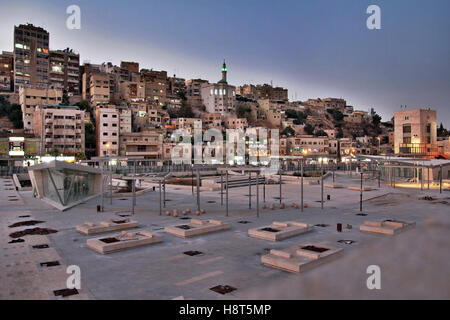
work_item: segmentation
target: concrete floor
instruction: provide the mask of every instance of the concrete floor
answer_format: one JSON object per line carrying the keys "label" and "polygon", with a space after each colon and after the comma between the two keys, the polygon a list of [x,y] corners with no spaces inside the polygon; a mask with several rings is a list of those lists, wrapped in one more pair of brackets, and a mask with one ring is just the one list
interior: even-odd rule
{"label": "concrete floor", "polygon": [[[368,216],[359,216],[359,191],[324,188],[324,194],[332,196],[330,201],[325,201],[323,211],[320,204],[321,186],[305,186],[304,199],[308,206],[303,212],[288,207],[291,202],[300,203],[300,185],[282,185],[283,202],[288,206],[283,210],[260,210],[260,218],[256,217],[256,189],[252,186],[252,210],[248,208],[248,187],[229,189],[229,216],[225,218],[225,203],[221,207],[220,192],[201,191],[201,205],[207,212],[202,218],[213,218],[232,223],[230,230],[189,239],[180,239],[164,233],[164,226],[185,223],[180,218],[159,216],[159,192],[151,192],[138,197],[134,218],[141,223],[140,228],[164,235],[163,243],[105,255],[98,254],[86,247],[86,239],[91,238],[75,231],[75,226],[88,221],[95,222],[117,218],[119,214],[130,214],[131,198],[114,198],[112,203],[105,197],[105,212],[96,213],[96,205],[100,203],[100,197],[61,213],[40,200],[33,198],[31,192],[4,191],[10,180],[1,180],[0,185],[0,238],[2,249],[0,256],[0,299],[56,299],[52,291],[65,288],[66,266],[75,265],[80,266],[82,287],[79,294],[70,297],[74,299],[172,299],[181,297],[188,299],[399,299],[407,298],[450,299],[450,239],[449,192],[392,188],[383,185],[379,189],[376,181],[365,181],[364,185],[371,185],[375,190],[364,193],[363,212]],[[269,268],[261,264],[260,257],[273,248],[282,249],[306,241],[325,242],[344,249],[343,257],[301,274],[292,274]],[[294,220],[311,224],[327,224],[327,227],[316,227],[315,231],[275,243],[248,237],[247,229],[268,225],[275,221]],[[377,220],[391,218],[417,222],[417,228],[393,237],[388,237],[361,233],[358,226],[366,220]],[[27,219],[46,221],[34,227],[48,227],[59,231],[46,236],[24,236],[25,242],[10,244],[9,232],[33,227],[7,228],[12,223]],[[192,195],[190,188],[168,186],[166,192],[166,210],[196,209],[196,194]],[[365,272],[369,265],[378,265],[381,269],[381,290],[369,290],[365,284],[369,275]],[[279,185],[266,186],[266,204],[278,203]],[[335,181],[346,186],[359,184],[358,178],[338,173]],[[236,287],[236,291],[223,295],[213,292],[210,288],[221,284]],[[40,266],[40,262],[58,260],[62,266],[46,268]],[[49,249],[32,249],[31,244],[49,243]],[[418,200],[422,195],[431,195],[439,200],[433,201]],[[201,255],[189,256],[182,253],[191,250],[201,251]],[[336,232],[336,223],[343,223],[343,233]],[[338,243],[342,239],[357,241],[349,245]],[[20,201],[8,202],[10,195],[17,195]],[[262,186],[260,186],[260,205],[263,204]],[[30,215],[30,218],[18,218],[19,215]],[[250,222],[246,224],[237,223],[243,220]],[[325,183],[332,183],[330,176]]]}

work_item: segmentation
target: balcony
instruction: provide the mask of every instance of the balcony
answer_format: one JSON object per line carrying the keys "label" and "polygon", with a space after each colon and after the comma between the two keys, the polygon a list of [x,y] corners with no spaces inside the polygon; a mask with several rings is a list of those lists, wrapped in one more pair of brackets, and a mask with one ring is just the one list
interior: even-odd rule
{"label": "balcony", "polygon": [[407,144],[401,143],[403,144],[399,144],[399,154],[407,156],[438,156],[439,154],[438,148],[431,145],[432,144],[419,143],[415,143]]}

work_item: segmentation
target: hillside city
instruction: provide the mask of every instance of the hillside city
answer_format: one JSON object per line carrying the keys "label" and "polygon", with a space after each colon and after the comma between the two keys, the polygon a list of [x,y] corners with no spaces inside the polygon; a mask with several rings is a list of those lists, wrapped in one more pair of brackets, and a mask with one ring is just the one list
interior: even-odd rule
{"label": "hillside city", "polygon": [[240,129],[255,128],[280,129],[279,156],[327,157],[339,160],[356,155],[387,155],[392,154],[433,158],[450,158],[448,131],[437,120],[436,111],[429,108],[417,109],[401,106],[391,119],[383,121],[373,108],[366,110],[349,105],[344,98],[312,98],[305,101],[289,101],[288,89],[267,84],[245,84],[238,87],[227,82],[227,63],[223,61],[217,82],[205,79],[185,79],[160,71],[144,68],[137,62],[122,61],[118,67],[109,62],[100,64],[80,63],[79,55],[74,49],[52,50],[49,31],[31,24],[14,26],[13,51],[3,51],[0,57],[0,131],[0,153],[2,157],[16,157],[33,159],[40,156],[71,156],[81,160],[109,157],[141,157],[147,159],[170,159],[172,151],[178,142],[170,138],[175,130],[182,129],[191,134],[198,123],[205,130],[211,128],[220,130],[225,134],[226,129]]}

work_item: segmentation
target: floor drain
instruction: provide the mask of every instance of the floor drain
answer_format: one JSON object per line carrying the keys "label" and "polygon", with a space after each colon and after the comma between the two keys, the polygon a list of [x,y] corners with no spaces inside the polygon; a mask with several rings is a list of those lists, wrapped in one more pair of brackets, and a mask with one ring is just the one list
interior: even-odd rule
{"label": "floor drain", "polygon": [[19,239],[14,239],[8,242],[10,244],[16,243],[20,243],[25,241],[24,239],[18,238]]}
{"label": "floor drain", "polygon": [[33,245],[32,248],[35,249],[42,249],[49,248],[49,245],[47,244],[43,244],[39,245]]}
{"label": "floor drain", "polygon": [[241,220],[243,221],[239,221],[236,223],[245,224],[251,223],[251,221]]}
{"label": "floor drain", "polygon": [[45,222],[46,221],[40,221],[31,220],[27,221],[23,221],[15,223],[9,226],[9,228],[13,228],[23,226],[30,226],[38,224]]}
{"label": "floor drain", "polygon": [[208,203],[216,203],[216,201],[212,200],[208,201],[206,202]]}
{"label": "floor drain", "polygon": [[8,199],[8,201],[18,201],[18,199]]}
{"label": "floor drain", "polygon": [[18,216],[18,218],[26,218],[31,216],[29,215],[20,215],[22,216]]}
{"label": "floor drain", "polygon": [[127,214],[120,214],[117,216],[124,217],[128,217],[132,215]]}
{"label": "floor drain", "polygon": [[185,251],[187,252],[182,252],[185,254],[191,256],[201,255],[203,253],[199,251]]}
{"label": "floor drain", "polygon": [[223,294],[223,295],[231,292],[237,290],[237,289],[228,285],[220,285],[216,286],[209,289],[217,293]]}
{"label": "floor drain", "polygon": [[55,290],[53,291],[55,296],[60,296],[64,297],[74,295],[79,293],[77,289],[73,288],[75,289],[67,289]]}
{"label": "floor drain", "polygon": [[183,220],[192,219],[189,217],[182,217],[179,219]]}
{"label": "floor drain", "polygon": [[49,267],[56,266],[60,265],[59,261],[48,261],[50,262],[46,262],[40,263],[40,266],[45,267]]}
{"label": "floor drain", "polygon": [[58,232],[57,231],[52,229],[42,228],[31,228],[33,229],[28,229],[11,233],[9,236],[12,238],[17,238],[22,237],[28,235],[46,235],[54,233]]}
{"label": "floor drain", "polygon": [[349,245],[354,243],[357,241],[349,240],[339,240],[336,242],[341,243]]}
{"label": "floor drain", "polygon": [[118,200],[124,201],[125,200],[129,200],[125,198],[121,198]]}
{"label": "floor drain", "polygon": [[367,216],[367,214],[363,213],[359,213],[355,215],[359,216]]}
{"label": "floor drain", "polygon": [[321,227],[327,227],[330,225],[326,224],[317,224],[314,226]]}

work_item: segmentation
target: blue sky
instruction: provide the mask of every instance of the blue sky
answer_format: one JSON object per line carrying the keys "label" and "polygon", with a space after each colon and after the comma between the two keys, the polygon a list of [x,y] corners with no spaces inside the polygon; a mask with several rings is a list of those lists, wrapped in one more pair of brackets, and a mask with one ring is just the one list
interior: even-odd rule
{"label": "blue sky", "polygon": [[[289,88],[289,98],[303,99],[332,96],[346,98],[349,104],[363,110],[373,107],[388,121],[401,104],[409,108],[430,107],[438,110],[438,121],[450,128],[450,1],[444,0],[369,0],[283,0],[279,1],[235,0],[220,1],[206,0],[140,0],[116,1],[112,0],[70,1],[60,0],[8,1],[0,0],[9,9],[0,11],[0,50],[12,50],[13,25],[29,22],[44,27],[50,32],[50,48],[55,49],[70,47],[80,53],[81,59],[96,63],[107,61],[119,64],[121,60],[138,61],[142,67],[166,70],[170,73],[187,79],[200,77],[215,81],[220,79],[220,69],[223,58],[227,60],[230,83],[237,85],[248,83],[271,83]],[[380,5],[382,16],[382,30],[367,30],[366,25],[366,8],[372,4]],[[81,30],[69,30],[65,28],[66,9],[72,3],[81,7]]]}

